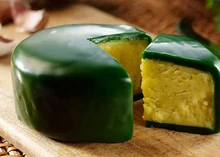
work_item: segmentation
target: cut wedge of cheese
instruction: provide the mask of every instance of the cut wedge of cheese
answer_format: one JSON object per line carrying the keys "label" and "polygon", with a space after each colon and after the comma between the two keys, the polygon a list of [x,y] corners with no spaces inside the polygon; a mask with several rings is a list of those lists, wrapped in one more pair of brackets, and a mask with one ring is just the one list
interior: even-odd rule
{"label": "cut wedge of cheese", "polygon": [[181,36],[161,34],[150,44],[144,52],[141,66],[142,72],[142,87],[144,98],[144,113],[143,117],[146,122],[146,127],[153,127],[151,126],[167,128],[174,130],[205,134],[206,134],[219,132],[220,128],[219,124],[219,114],[220,110],[219,105],[220,102],[218,94],[220,93],[219,82],[220,84],[220,61],[217,56],[216,52],[189,38]]}

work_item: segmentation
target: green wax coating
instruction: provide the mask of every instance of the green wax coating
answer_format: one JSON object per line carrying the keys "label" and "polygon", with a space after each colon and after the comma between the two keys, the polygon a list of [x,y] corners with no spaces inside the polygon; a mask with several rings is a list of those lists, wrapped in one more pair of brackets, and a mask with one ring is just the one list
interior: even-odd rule
{"label": "green wax coating", "polygon": [[[133,27],[126,25],[105,25],[84,24],[80,25],[70,25],[62,26],[46,29],[34,34],[23,41],[17,46],[12,56],[12,77],[14,90],[16,113],[21,120],[33,128],[51,138],[63,141],[78,142],[123,142],[131,139],[133,132],[133,102],[132,83],[130,77],[121,65],[107,53],[98,47],[95,43],[95,37],[105,38],[109,36],[112,39],[126,39],[131,40],[138,36],[143,36],[147,39],[151,39],[145,33]],[[94,43],[90,42],[94,39]]]}

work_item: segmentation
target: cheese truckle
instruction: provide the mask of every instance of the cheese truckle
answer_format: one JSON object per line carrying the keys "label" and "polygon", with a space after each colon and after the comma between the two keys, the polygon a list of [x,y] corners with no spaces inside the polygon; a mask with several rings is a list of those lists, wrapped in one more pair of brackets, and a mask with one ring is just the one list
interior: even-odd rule
{"label": "cheese truckle", "polygon": [[169,35],[161,34],[155,38],[153,42],[149,45],[143,53],[141,66],[142,84],[144,107],[144,113],[143,117],[146,122],[146,127],[160,127],[180,131],[204,134],[219,133],[220,125],[219,119],[220,107],[220,99],[219,95],[220,91],[220,61],[216,52],[197,42],[189,38],[183,36]]}
{"label": "cheese truckle", "polygon": [[147,34],[133,27],[126,25],[111,25],[80,24],[72,25],[60,26],[43,30],[34,34],[21,42],[16,48],[12,56],[12,77],[14,92],[16,112],[19,118],[29,126],[49,137],[57,140],[73,142],[121,142],[126,141],[132,138],[133,130],[133,95],[141,92],[141,77],[140,72],[141,54],[151,40]]}

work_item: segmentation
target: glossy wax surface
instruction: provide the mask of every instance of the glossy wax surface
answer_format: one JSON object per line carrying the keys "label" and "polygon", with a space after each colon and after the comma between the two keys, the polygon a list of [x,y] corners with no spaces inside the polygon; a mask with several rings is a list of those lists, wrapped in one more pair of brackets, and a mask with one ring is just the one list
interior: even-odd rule
{"label": "glossy wax surface", "polygon": [[149,121],[146,122],[146,126],[157,126],[167,128],[174,130],[184,131],[204,134],[215,133],[220,131],[220,124],[219,120],[220,106],[219,108],[220,102],[219,94],[220,92],[220,61],[218,57],[217,53],[194,40],[187,37],[174,35],[170,35],[160,34],[147,48],[142,55],[143,59],[154,59],[160,61],[164,61],[174,63],[178,65],[195,68],[211,74],[214,84],[214,116],[214,120],[215,124],[214,125],[214,129],[202,128],[191,126],[183,126],[179,125],[167,124],[157,123]]}
{"label": "glossy wax surface", "polygon": [[[129,26],[123,25],[119,26],[99,25],[68,25],[44,30],[40,32],[33,35],[19,44],[13,56],[13,57],[19,59],[14,63],[17,65],[24,71],[28,73],[30,71],[35,74],[51,74],[49,73],[58,74],[68,72],[69,69],[67,65],[77,64],[80,59],[80,63],[88,60],[93,61],[93,64],[107,64],[102,60],[92,60],[98,57],[109,57],[109,55],[105,53],[95,44],[89,40],[94,37],[105,37],[108,35],[114,35],[113,39],[119,37],[118,39],[119,41],[121,36],[131,37],[133,38],[140,34],[146,34],[134,28]],[[25,67],[19,66],[20,62],[32,62],[29,66]],[[62,68],[62,72],[57,68],[53,69],[57,65],[64,64],[66,67],[65,71],[63,66]],[[39,66],[42,68],[36,68],[35,62]],[[19,55],[17,55],[17,51],[19,51]],[[49,64],[46,62],[49,60]],[[39,64],[40,61],[43,64]],[[54,71],[50,71],[51,68]]]}
{"label": "glossy wax surface", "polygon": [[117,61],[91,41],[93,37],[105,37],[109,35],[113,38],[115,37],[120,39],[121,37],[129,39],[130,36],[134,37],[135,35],[146,34],[133,27],[125,25],[89,25],[74,25],[62,26],[43,30],[31,36],[20,43],[15,50],[12,57],[12,74],[16,106],[16,110],[18,117],[30,126],[52,138],[65,141],[78,142],[121,142],[131,139],[133,131],[133,97],[131,80],[127,73],[124,69]]}

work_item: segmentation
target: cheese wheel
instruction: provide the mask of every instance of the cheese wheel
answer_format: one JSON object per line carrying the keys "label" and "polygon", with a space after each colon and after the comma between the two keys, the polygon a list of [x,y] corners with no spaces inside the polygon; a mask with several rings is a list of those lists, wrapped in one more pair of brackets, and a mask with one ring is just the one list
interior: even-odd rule
{"label": "cheese wheel", "polygon": [[[112,57],[97,44],[106,44],[110,42],[136,42],[144,48],[151,40],[147,34],[133,27],[126,25],[104,25],[84,24],[82,25],[70,25],[62,26],[46,29],[34,34],[20,43],[16,48],[12,57],[12,77],[14,90],[16,113],[21,120],[31,127],[49,137],[57,140],[73,142],[121,142],[126,141],[132,138],[133,130],[133,90],[131,78],[125,69],[117,58],[118,53],[114,52]],[[136,54],[140,57],[134,61],[140,62],[142,49]],[[145,41],[141,44],[137,41]],[[136,83],[140,84],[140,80]],[[133,55],[136,56],[135,51]],[[130,64],[133,64],[131,60]]]}
{"label": "cheese wheel", "polygon": [[179,131],[183,131],[204,134],[216,133],[220,131],[219,115],[220,109],[219,107],[220,99],[218,95],[220,91],[219,85],[220,81],[220,61],[217,53],[201,44],[187,37],[181,36],[161,34],[155,38],[153,42],[148,46],[144,52],[141,66],[142,70],[142,87],[144,98],[144,115],[143,117],[146,122],[146,127],[161,127]]}

